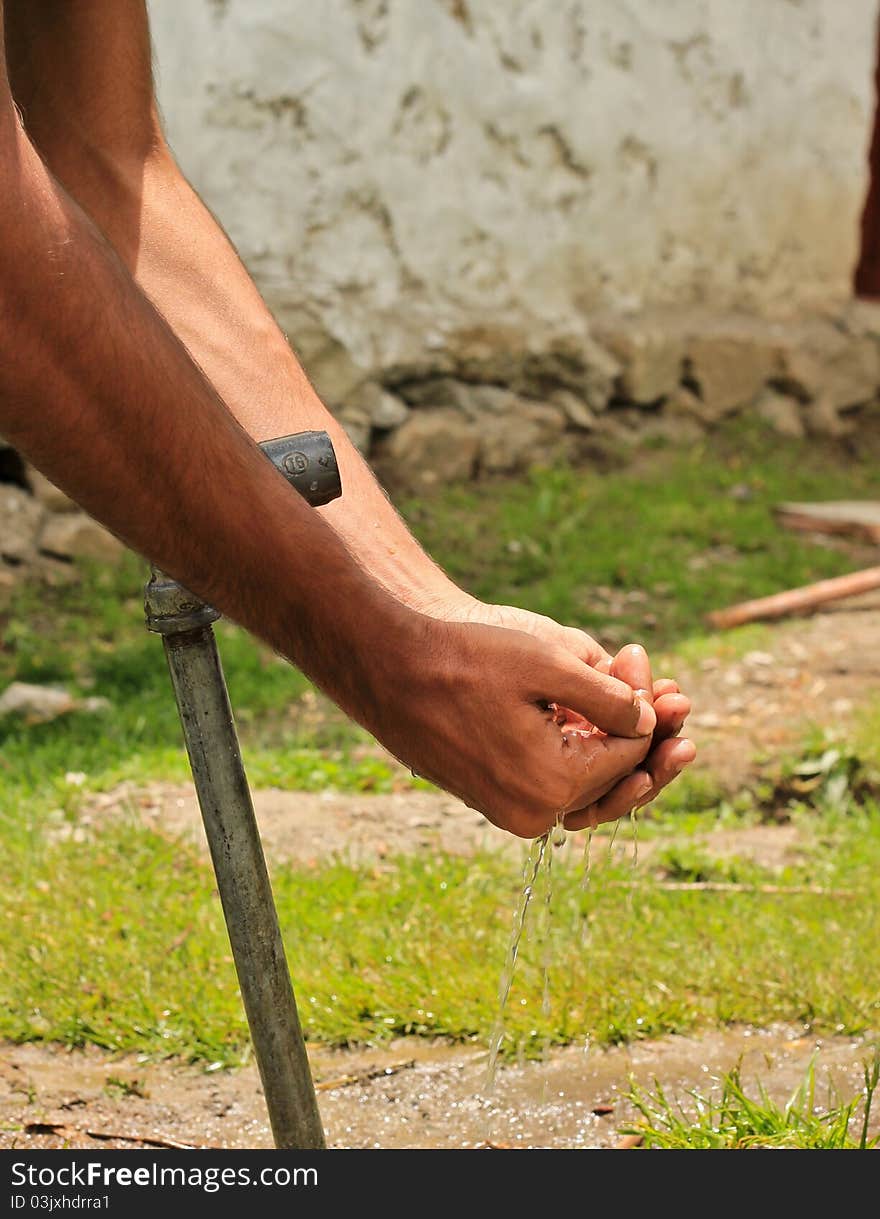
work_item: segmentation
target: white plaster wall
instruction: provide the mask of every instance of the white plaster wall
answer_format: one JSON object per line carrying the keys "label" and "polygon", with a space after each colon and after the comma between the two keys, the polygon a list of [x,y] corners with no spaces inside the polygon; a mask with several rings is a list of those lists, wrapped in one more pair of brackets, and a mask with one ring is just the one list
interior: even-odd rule
{"label": "white plaster wall", "polygon": [[186,172],[222,221],[296,344],[345,352],[363,369],[398,359],[416,331],[429,349],[475,321],[567,327],[598,312],[687,307],[783,314],[827,306],[846,295],[856,252],[873,97],[876,0],[151,0],[160,98],[171,142]]}

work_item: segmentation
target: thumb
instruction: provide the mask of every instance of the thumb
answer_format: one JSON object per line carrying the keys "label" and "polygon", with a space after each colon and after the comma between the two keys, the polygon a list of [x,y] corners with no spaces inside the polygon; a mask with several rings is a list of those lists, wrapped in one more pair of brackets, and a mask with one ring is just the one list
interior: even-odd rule
{"label": "thumb", "polygon": [[556,654],[557,661],[535,701],[555,702],[580,714],[598,728],[610,735],[632,738],[651,736],[656,725],[656,716],[650,703],[639,696],[626,682],[606,674],[578,661],[563,651]]}

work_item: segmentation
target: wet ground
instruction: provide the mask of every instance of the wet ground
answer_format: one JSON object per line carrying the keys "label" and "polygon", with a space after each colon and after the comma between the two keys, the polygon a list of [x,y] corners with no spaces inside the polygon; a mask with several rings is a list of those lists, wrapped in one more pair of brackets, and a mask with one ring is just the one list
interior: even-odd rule
{"label": "wet ground", "polygon": [[[668,1096],[686,1099],[686,1089],[712,1090],[714,1078],[741,1062],[743,1083],[757,1096],[757,1079],[777,1103],[784,1103],[800,1084],[814,1054],[817,1066],[817,1103],[822,1107],[851,1099],[861,1090],[863,1062],[871,1055],[868,1043],[858,1038],[815,1039],[790,1026],[764,1030],[737,1028],[691,1037],[673,1037],[606,1049],[575,1047],[555,1051],[545,1060],[501,1067],[489,1096],[482,1095],[486,1066],[486,1053],[403,1038],[380,1050],[331,1051],[312,1048],[311,1059],[329,1146],[339,1148],[474,1148],[482,1146],[571,1149],[614,1148],[621,1144],[625,1127],[638,1116],[624,1096],[631,1077],[645,1090],[659,1080]],[[53,1047],[6,1045],[0,1054],[0,1147],[63,1148],[173,1146],[264,1148],[272,1145],[257,1073],[254,1067],[212,1072],[180,1064],[140,1062],[134,1055],[115,1059],[96,1050],[62,1052]]]}

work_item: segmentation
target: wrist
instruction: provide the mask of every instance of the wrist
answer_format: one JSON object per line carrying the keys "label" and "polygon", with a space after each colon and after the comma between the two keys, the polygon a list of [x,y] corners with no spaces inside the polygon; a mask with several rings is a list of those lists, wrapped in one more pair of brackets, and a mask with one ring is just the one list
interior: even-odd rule
{"label": "wrist", "polygon": [[437,620],[460,622],[473,621],[475,614],[482,603],[477,599],[460,588],[445,577],[441,580],[418,589],[409,600],[410,606],[426,617]]}

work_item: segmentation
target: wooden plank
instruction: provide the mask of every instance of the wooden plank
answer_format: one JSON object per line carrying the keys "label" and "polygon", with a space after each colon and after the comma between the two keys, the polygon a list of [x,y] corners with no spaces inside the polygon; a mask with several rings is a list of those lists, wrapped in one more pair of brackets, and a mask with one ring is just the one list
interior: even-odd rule
{"label": "wooden plank", "polygon": [[716,611],[706,616],[709,624],[717,629],[725,629],[755,621],[774,619],[797,613],[807,612],[824,603],[863,593],[880,588],[880,566],[861,570],[851,574],[822,581],[763,598],[746,601],[722,610]]}
{"label": "wooden plank", "polygon": [[814,503],[783,503],[777,506],[776,512],[781,525],[795,530],[852,536],[876,544],[880,544],[880,501],[827,501]]}

